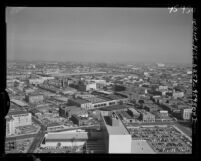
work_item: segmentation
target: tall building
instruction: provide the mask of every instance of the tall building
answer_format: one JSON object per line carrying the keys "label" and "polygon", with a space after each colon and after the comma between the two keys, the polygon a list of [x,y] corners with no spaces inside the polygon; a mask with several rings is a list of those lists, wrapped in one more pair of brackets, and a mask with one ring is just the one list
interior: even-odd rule
{"label": "tall building", "polygon": [[120,119],[115,112],[111,112],[101,111],[102,125],[103,130],[104,132],[104,136],[106,153],[131,153],[131,148],[132,138],[128,131],[123,124]]}

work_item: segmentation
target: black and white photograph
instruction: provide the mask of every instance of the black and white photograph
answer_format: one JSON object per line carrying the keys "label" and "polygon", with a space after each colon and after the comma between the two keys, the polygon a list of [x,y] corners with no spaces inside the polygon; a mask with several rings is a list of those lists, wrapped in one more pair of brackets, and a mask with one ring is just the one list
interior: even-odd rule
{"label": "black and white photograph", "polygon": [[133,154],[192,154],[193,110],[192,87],[193,75],[193,8],[187,7],[105,7],[11,7],[6,7],[6,43],[7,65],[6,90],[10,99],[10,108],[6,117],[6,129],[5,154],[25,153],[56,154]]}

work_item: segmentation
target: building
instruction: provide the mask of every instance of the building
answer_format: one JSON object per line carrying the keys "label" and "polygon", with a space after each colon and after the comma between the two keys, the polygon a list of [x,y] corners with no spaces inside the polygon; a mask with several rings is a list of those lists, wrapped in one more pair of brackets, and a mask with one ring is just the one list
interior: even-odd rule
{"label": "building", "polygon": [[81,91],[85,91],[96,90],[97,88],[95,87],[97,87],[95,82],[86,82],[80,81],[78,85],[78,89]]}
{"label": "building", "polygon": [[44,138],[40,146],[40,147],[47,148],[55,148],[56,150],[56,147],[68,147],[83,146],[86,142],[88,139],[88,133],[83,130],[73,130],[73,131],[55,132],[53,132],[45,134]]}
{"label": "building", "polygon": [[24,88],[24,90],[23,91],[27,94],[36,92],[35,91],[35,90],[31,88]]}
{"label": "building", "polygon": [[192,71],[187,71],[187,74],[191,75],[192,73]]}
{"label": "building", "polygon": [[28,80],[29,84],[38,85],[38,84],[42,84],[45,80],[40,78],[32,78],[34,79],[30,79]]}
{"label": "building", "polygon": [[8,114],[11,115],[14,121],[14,126],[16,127],[30,125],[32,124],[32,120],[31,116],[32,117],[31,113],[27,113],[26,111],[14,111],[16,112],[12,112]]}
{"label": "building", "polygon": [[92,103],[86,100],[77,98],[72,98],[68,100],[69,105],[74,105],[80,107],[84,109],[91,109]]}
{"label": "building", "polygon": [[162,118],[163,117],[168,117],[168,111],[164,110],[160,110],[159,112]]}
{"label": "building", "polygon": [[161,85],[157,88],[160,90],[167,90],[168,88],[168,86]]}
{"label": "building", "polygon": [[54,122],[55,123],[48,124],[47,127],[47,132],[54,131],[63,130],[64,129],[64,125],[63,127],[62,123],[58,123]]}
{"label": "building", "polygon": [[172,120],[172,118],[168,116],[168,111],[162,110],[158,111],[160,112],[154,112],[155,117],[155,121],[158,122],[171,122]]}
{"label": "building", "polygon": [[23,101],[15,99],[11,99],[11,102],[16,105],[22,107],[28,107],[29,105]]}
{"label": "building", "polygon": [[151,114],[151,113],[144,110],[142,110],[140,111],[141,115],[142,116],[140,116],[142,121],[145,122],[149,123],[154,122],[155,122],[155,115]]}
{"label": "building", "polygon": [[14,119],[10,116],[6,116],[6,136],[13,135],[15,134],[15,128]]}
{"label": "building", "polygon": [[177,91],[179,92],[173,91],[173,96],[175,99],[178,98],[184,97],[184,92],[181,92]]}
{"label": "building", "polygon": [[31,113],[27,113],[26,111],[12,111],[14,112],[9,112],[7,116],[6,117],[6,134],[9,135],[15,134],[16,132],[15,130],[16,128],[21,126],[32,125],[32,117]]}
{"label": "building", "polygon": [[33,104],[37,104],[43,102],[44,98],[45,97],[41,94],[40,94],[32,93],[34,94],[29,94],[25,96],[25,100],[29,103]]}
{"label": "building", "polygon": [[79,125],[77,126],[82,126],[87,125],[88,121],[89,120],[85,117],[79,116],[74,114],[71,116],[71,121],[72,119],[73,123]]}
{"label": "building", "polygon": [[136,119],[140,117],[140,113],[138,111],[133,108],[128,108],[128,113],[130,113],[132,117],[136,118]]}
{"label": "building", "polygon": [[69,118],[73,115],[75,115],[83,117],[88,117],[88,114],[86,110],[85,109],[74,106],[60,106],[59,111],[59,115],[62,117],[66,117],[64,118],[68,117]]}
{"label": "building", "polygon": [[72,95],[77,92],[77,90],[73,88],[69,87],[64,87],[66,88],[62,90],[61,93],[64,94]]}
{"label": "building", "polygon": [[132,123],[136,122],[136,119],[130,115],[127,111],[120,111],[118,112],[117,112],[124,122],[128,123]]}
{"label": "building", "polygon": [[131,136],[128,131],[123,124],[120,119],[115,112],[113,112],[101,111],[102,124],[103,134],[104,132],[104,137],[106,152],[109,153],[131,153],[131,146],[132,140]]}
{"label": "building", "polygon": [[157,63],[157,66],[160,67],[165,67],[165,64],[159,63]]}
{"label": "building", "polygon": [[183,109],[182,112],[182,118],[185,120],[190,120],[192,115],[192,108],[186,108],[188,109]]}

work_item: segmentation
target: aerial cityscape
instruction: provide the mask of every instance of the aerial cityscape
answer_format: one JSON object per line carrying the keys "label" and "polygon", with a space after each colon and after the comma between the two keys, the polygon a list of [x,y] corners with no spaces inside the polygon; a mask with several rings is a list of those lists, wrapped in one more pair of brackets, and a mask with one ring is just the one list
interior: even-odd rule
{"label": "aerial cityscape", "polygon": [[131,154],[192,154],[192,34],[192,14],[176,13],[172,16],[166,8],[159,9],[145,8],[71,8],[9,7],[6,12],[7,30],[7,89],[10,99],[10,108],[6,118],[6,153],[59,153],[94,154],[98,153],[105,154],[122,153]]}

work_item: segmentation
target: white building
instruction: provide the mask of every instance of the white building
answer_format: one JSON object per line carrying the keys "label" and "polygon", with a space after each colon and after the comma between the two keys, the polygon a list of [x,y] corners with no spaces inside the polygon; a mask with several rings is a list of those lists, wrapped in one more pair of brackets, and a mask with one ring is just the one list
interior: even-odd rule
{"label": "white building", "polygon": [[96,83],[90,83],[86,85],[86,91],[95,90],[96,90]]}
{"label": "white building", "polygon": [[187,74],[190,74],[188,75],[192,74],[192,71],[187,71]]}
{"label": "white building", "polygon": [[173,91],[173,97],[175,98],[179,98],[184,97],[184,92],[177,92]]}
{"label": "white building", "polygon": [[14,126],[16,127],[30,125],[32,124],[32,119],[31,115],[32,117],[31,113],[23,112],[24,111],[20,112],[22,111],[18,112],[14,113],[16,114],[12,114],[12,117],[14,121]]}
{"label": "white building", "polygon": [[15,128],[14,119],[10,116],[6,116],[6,136],[7,136],[15,134]]}
{"label": "white building", "polygon": [[186,109],[183,109],[182,116],[184,120],[190,120],[192,115],[192,109],[190,108]]}
{"label": "white building", "polygon": [[29,113],[22,111],[15,111],[17,112],[12,112],[7,115],[6,118],[6,134],[9,135],[15,134],[15,131],[16,127],[24,126],[29,125],[33,124],[32,123],[32,117],[31,113]]}
{"label": "white building", "polygon": [[131,153],[131,149],[132,137],[124,126],[120,119],[115,112],[109,112],[101,111],[101,115],[103,122],[103,126],[105,144],[107,153]]}
{"label": "white building", "polygon": [[86,142],[88,138],[88,133],[83,130],[74,130],[72,131],[56,132],[52,132],[45,134],[44,138],[40,146],[43,147],[55,147],[55,149],[58,145],[62,147],[65,146],[71,147],[74,146],[83,146]]}
{"label": "white building", "polygon": [[159,90],[167,90],[168,88],[168,86],[161,86],[163,85],[159,86]]}
{"label": "white building", "polygon": [[46,80],[39,78],[35,78],[33,79],[29,79],[29,84],[33,84],[36,85],[41,84]]}
{"label": "white building", "polygon": [[165,65],[166,64],[158,63],[157,62],[157,66],[160,67],[164,67]]}

